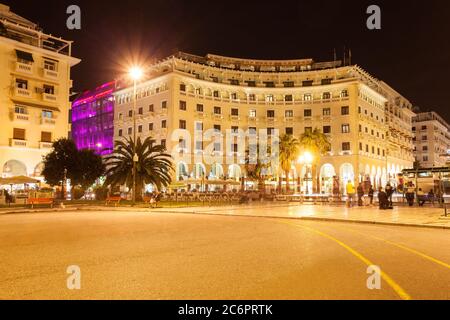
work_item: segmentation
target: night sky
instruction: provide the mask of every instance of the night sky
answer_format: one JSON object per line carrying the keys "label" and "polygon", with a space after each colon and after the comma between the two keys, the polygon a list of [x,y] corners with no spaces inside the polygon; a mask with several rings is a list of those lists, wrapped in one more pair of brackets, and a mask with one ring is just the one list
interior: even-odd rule
{"label": "night sky", "polygon": [[[237,1],[192,0],[188,1],[174,0],[81,1],[71,0],[0,0],[11,7],[12,11],[40,25],[48,33],[75,41],[73,55],[82,59],[82,63],[73,69],[75,91],[85,90],[120,76],[133,61],[139,62],[162,58],[179,51],[202,55],[212,53],[234,57],[272,59],[312,58],[318,61],[332,61],[334,47],[341,60],[345,48],[351,48],[354,63],[358,64],[374,76],[385,81],[424,111],[435,110],[450,121],[448,79],[450,75],[450,2],[442,0],[410,1],[399,0],[381,1],[352,0],[266,1],[243,0]],[[378,4],[382,10],[382,30],[372,32],[366,28],[366,9],[371,4]],[[72,4],[80,5],[82,12],[82,28],[79,32],[66,29],[66,8]]]}

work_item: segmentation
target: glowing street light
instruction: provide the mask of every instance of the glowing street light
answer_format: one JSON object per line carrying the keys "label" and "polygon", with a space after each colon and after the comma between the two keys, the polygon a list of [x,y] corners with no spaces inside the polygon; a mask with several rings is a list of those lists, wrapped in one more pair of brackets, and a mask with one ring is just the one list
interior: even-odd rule
{"label": "glowing street light", "polygon": [[[310,167],[312,164],[314,160],[314,157],[312,153],[308,151],[306,151],[299,157],[298,162],[298,163],[307,165],[306,166],[307,171],[305,179],[306,180],[308,176],[308,180],[309,179]],[[306,194],[309,194],[308,182],[306,182]]]}
{"label": "glowing street light", "polygon": [[136,165],[139,160],[136,151],[136,115],[137,93],[137,82],[141,79],[143,75],[143,71],[140,67],[134,66],[129,71],[129,77],[133,80],[134,84],[133,99],[133,138],[134,142],[133,151],[134,154],[133,159],[133,174],[132,172],[133,177],[132,200],[132,204],[135,205],[136,201]]}

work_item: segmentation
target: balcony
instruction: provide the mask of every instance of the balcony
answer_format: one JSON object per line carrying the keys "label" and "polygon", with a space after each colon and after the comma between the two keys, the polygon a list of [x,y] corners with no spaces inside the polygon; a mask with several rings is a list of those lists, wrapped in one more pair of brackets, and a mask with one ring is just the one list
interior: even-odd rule
{"label": "balcony", "polygon": [[19,62],[16,62],[16,72],[18,72],[28,74],[32,74],[32,64],[27,64]]}
{"label": "balcony", "polygon": [[56,71],[51,70],[47,69],[44,68],[43,70],[43,74],[45,78],[52,79],[54,80],[58,78],[58,72]]}
{"label": "balcony", "polygon": [[57,96],[53,94],[43,93],[42,94],[42,100],[45,102],[56,103],[57,101]]}
{"label": "balcony", "polygon": [[230,115],[230,119],[231,121],[235,121],[236,122],[240,120],[240,117],[237,115]]}
{"label": "balcony", "polygon": [[13,111],[12,111],[10,115],[11,116],[11,120],[17,122],[28,122],[30,117],[29,114],[21,113],[17,113]]}
{"label": "balcony", "polygon": [[215,120],[221,120],[223,119],[223,115],[222,114],[218,114],[214,113],[212,115],[212,119]]}
{"label": "balcony", "polygon": [[14,90],[14,91],[15,96],[29,98],[33,97],[30,90],[16,87]]}
{"label": "balcony", "polygon": [[41,125],[48,126],[52,126],[56,125],[56,120],[55,118],[41,117]]}
{"label": "balcony", "polygon": [[11,147],[26,148],[27,146],[27,142],[26,140],[10,139],[10,145]]}
{"label": "balcony", "polygon": [[52,147],[52,143],[50,142],[40,142],[40,149],[51,149]]}
{"label": "balcony", "polygon": [[198,111],[195,113],[195,117],[199,119],[201,119],[205,118],[205,113],[200,111]]}

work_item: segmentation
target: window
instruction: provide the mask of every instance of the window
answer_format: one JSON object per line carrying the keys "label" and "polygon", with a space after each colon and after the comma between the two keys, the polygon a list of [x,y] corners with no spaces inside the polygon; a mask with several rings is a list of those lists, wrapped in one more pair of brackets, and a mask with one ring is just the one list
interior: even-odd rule
{"label": "window", "polygon": [[55,93],[55,91],[54,86],[50,85],[48,85],[44,84],[43,87],[43,91],[45,94],[54,95]]}
{"label": "window", "polygon": [[121,120],[123,119],[123,114],[121,113],[118,114],[118,119]]}
{"label": "window", "polygon": [[341,107],[341,115],[349,115],[349,108],[348,106],[345,106]]}
{"label": "window", "polygon": [[153,131],[154,129],[154,124],[153,123],[149,123],[148,129],[150,130],[148,131]]}
{"label": "window", "polygon": [[139,125],[138,128],[138,133],[142,133],[143,129],[142,125]]}
{"label": "window", "polygon": [[267,102],[273,102],[274,100],[274,96],[272,95],[266,95],[265,100]]}
{"label": "window", "polygon": [[359,143],[359,150],[362,151],[363,151],[363,143]]}
{"label": "window", "polygon": [[161,123],[161,128],[167,128],[167,120],[162,120]]}
{"label": "window", "polygon": [[214,92],[213,90],[213,97],[218,98],[219,98],[219,91],[215,90]]}
{"label": "window", "polygon": [[369,145],[366,145],[365,151],[367,152],[365,153],[369,153]]}
{"label": "window", "polygon": [[381,155],[380,148],[377,148],[377,155],[380,156]]}
{"label": "window", "polygon": [[235,79],[230,79],[230,84],[233,85],[240,85],[240,84],[239,80]]}
{"label": "window", "polygon": [[181,129],[185,129],[187,128],[186,124],[186,120],[179,120],[179,128]]}
{"label": "window", "polygon": [[237,126],[232,126],[231,129],[231,133],[236,134],[239,132],[239,127]]}
{"label": "window", "polygon": [[423,146],[422,151],[428,151],[428,146]]}
{"label": "window", "polygon": [[161,106],[162,109],[167,109],[167,101],[162,101]]}
{"label": "window", "polygon": [[128,135],[132,135],[132,131],[133,132],[131,127],[129,128],[128,129]]}
{"label": "window", "polygon": [[331,114],[331,108],[324,108],[323,111],[323,116],[330,116]]}
{"label": "window", "polygon": [[323,126],[323,133],[326,134],[331,134],[331,126]]}
{"label": "window", "polygon": [[362,125],[359,125],[359,132],[362,132]]}
{"label": "window", "polygon": [[143,115],[143,109],[141,106],[138,110],[138,114],[141,115]]}
{"label": "window", "polygon": [[294,85],[295,85],[293,81],[287,81],[283,83],[284,85],[284,87],[294,87]]}
{"label": "window", "polygon": [[219,115],[221,114],[221,107],[214,107],[214,114]]}
{"label": "window", "polygon": [[231,115],[234,116],[239,116],[239,109],[235,108],[232,108],[231,111]]}
{"label": "window", "polygon": [[351,149],[351,147],[350,142],[345,142],[343,143],[342,144],[342,151],[350,151]]}
{"label": "window", "polygon": [[120,129],[118,131],[118,136],[121,137],[122,137],[123,133],[123,131],[124,130]]}
{"label": "window", "polygon": [[375,154],[375,148],[376,147],[372,146],[372,154]]}
{"label": "window", "polygon": [[256,81],[245,81],[249,87],[256,87]]}
{"label": "window", "polygon": [[293,110],[286,110],[285,113],[285,117],[288,118],[292,118],[294,115]]}
{"label": "window", "polygon": [[275,129],[273,128],[267,128],[267,135],[269,136],[273,136],[275,133]]}
{"label": "window", "polygon": [[292,102],[293,100],[293,96],[291,95],[285,95],[285,101],[288,102]]}
{"label": "window", "polygon": [[256,101],[256,97],[255,94],[249,94],[248,97],[249,101]]}
{"label": "window", "polygon": [[358,112],[360,115],[362,110],[361,107],[358,107]]}
{"label": "window", "polygon": [[268,110],[267,113],[267,117],[270,118],[274,118],[275,116],[275,111],[273,110]]}
{"label": "window", "polygon": [[161,146],[164,148],[166,148],[166,141],[167,140],[163,139],[161,141]]}
{"label": "window", "polygon": [[221,125],[217,125],[217,124],[213,126],[214,130],[217,132],[221,132]]}
{"label": "window", "polygon": [[302,81],[302,86],[305,87],[309,87],[313,85],[313,80],[305,80],[307,81]]}
{"label": "window", "polygon": [[342,127],[342,133],[350,133],[350,125],[348,124],[343,124]]}
{"label": "window", "polygon": [[180,91],[185,92],[186,90],[186,85],[184,84],[180,84]]}
{"label": "window", "polygon": [[197,112],[203,112],[204,111],[204,107],[203,104],[197,104],[196,108]]}
{"label": "window", "polygon": [[271,88],[275,87],[275,86],[274,82],[270,81],[266,82],[264,82],[265,86]]}
{"label": "window", "polygon": [[312,110],[310,109],[305,109],[304,112],[304,117],[311,117],[312,115]]}
{"label": "window", "polygon": [[427,141],[428,139],[426,135],[424,136],[422,136],[422,141]]}
{"label": "window", "polygon": [[237,93],[231,93],[231,99],[233,100],[237,100],[238,98],[238,97]]}
{"label": "window", "polygon": [[249,117],[254,118],[256,117],[256,110],[249,110]]}
{"label": "window", "polygon": [[44,60],[44,69],[46,70],[53,71],[57,71],[57,62],[53,60],[45,59]]}
{"label": "window", "polygon": [[235,143],[233,144],[232,145],[232,152],[237,153],[238,151],[238,145],[239,144]]}
{"label": "window", "polygon": [[325,100],[330,100],[331,98],[331,93],[327,92],[324,92],[322,96],[322,99]]}
{"label": "window", "polygon": [[45,131],[41,132],[41,142],[51,143],[52,141],[52,133],[50,132],[43,132]]}
{"label": "window", "polygon": [[153,104],[149,105],[149,109],[148,107],[149,112],[154,112],[154,105]]}
{"label": "window", "polygon": [[428,162],[429,159],[428,156],[423,156],[423,160],[424,162]]}
{"label": "window", "polygon": [[15,108],[15,113],[18,114],[27,114],[27,110],[26,107],[16,105]]}
{"label": "window", "polygon": [[203,131],[203,123],[201,122],[196,122],[195,125],[195,129],[198,131]]}
{"label": "window", "polygon": [[344,98],[349,96],[348,91],[349,90],[342,90],[341,93],[341,98]]}
{"label": "window", "polygon": [[179,109],[183,111],[186,111],[187,108],[186,101],[180,101],[179,104]]}
{"label": "window", "polygon": [[129,110],[128,115],[129,117],[133,117],[133,111],[131,110]]}
{"label": "window", "polygon": [[322,85],[327,85],[331,84],[332,79],[328,78],[324,79],[322,79],[321,82]]}
{"label": "window", "polygon": [[285,131],[286,135],[293,135],[293,128],[291,127],[286,127]]}
{"label": "window", "polygon": [[312,95],[310,94],[304,94],[304,101],[311,101],[312,99]]}
{"label": "window", "polygon": [[421,127],[421,130],[427,130],[427,126],[425,125]]}
{"label": "window", "polygon": [[28,88],[28,81],[26,80],[20,79],[16,79],[16,87],[18,88],[27,90]]}

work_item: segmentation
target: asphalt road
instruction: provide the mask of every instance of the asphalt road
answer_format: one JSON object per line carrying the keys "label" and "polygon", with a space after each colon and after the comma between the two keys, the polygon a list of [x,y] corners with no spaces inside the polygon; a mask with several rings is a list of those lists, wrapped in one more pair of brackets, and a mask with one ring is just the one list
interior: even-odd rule
{"label": "asphalt road", "polygon": [[[450,299],[450,230],[368,225],[331,222],[318,222],[277,219],[158,213],[112,212],[75,212],[67,213],[14,214],[0,216],[0,299],[410,299]],[[81,271],[81,290],[67,289],[67,266],[78,265]],[[381,289],[368,290],[368,264],[381,267]]]}

